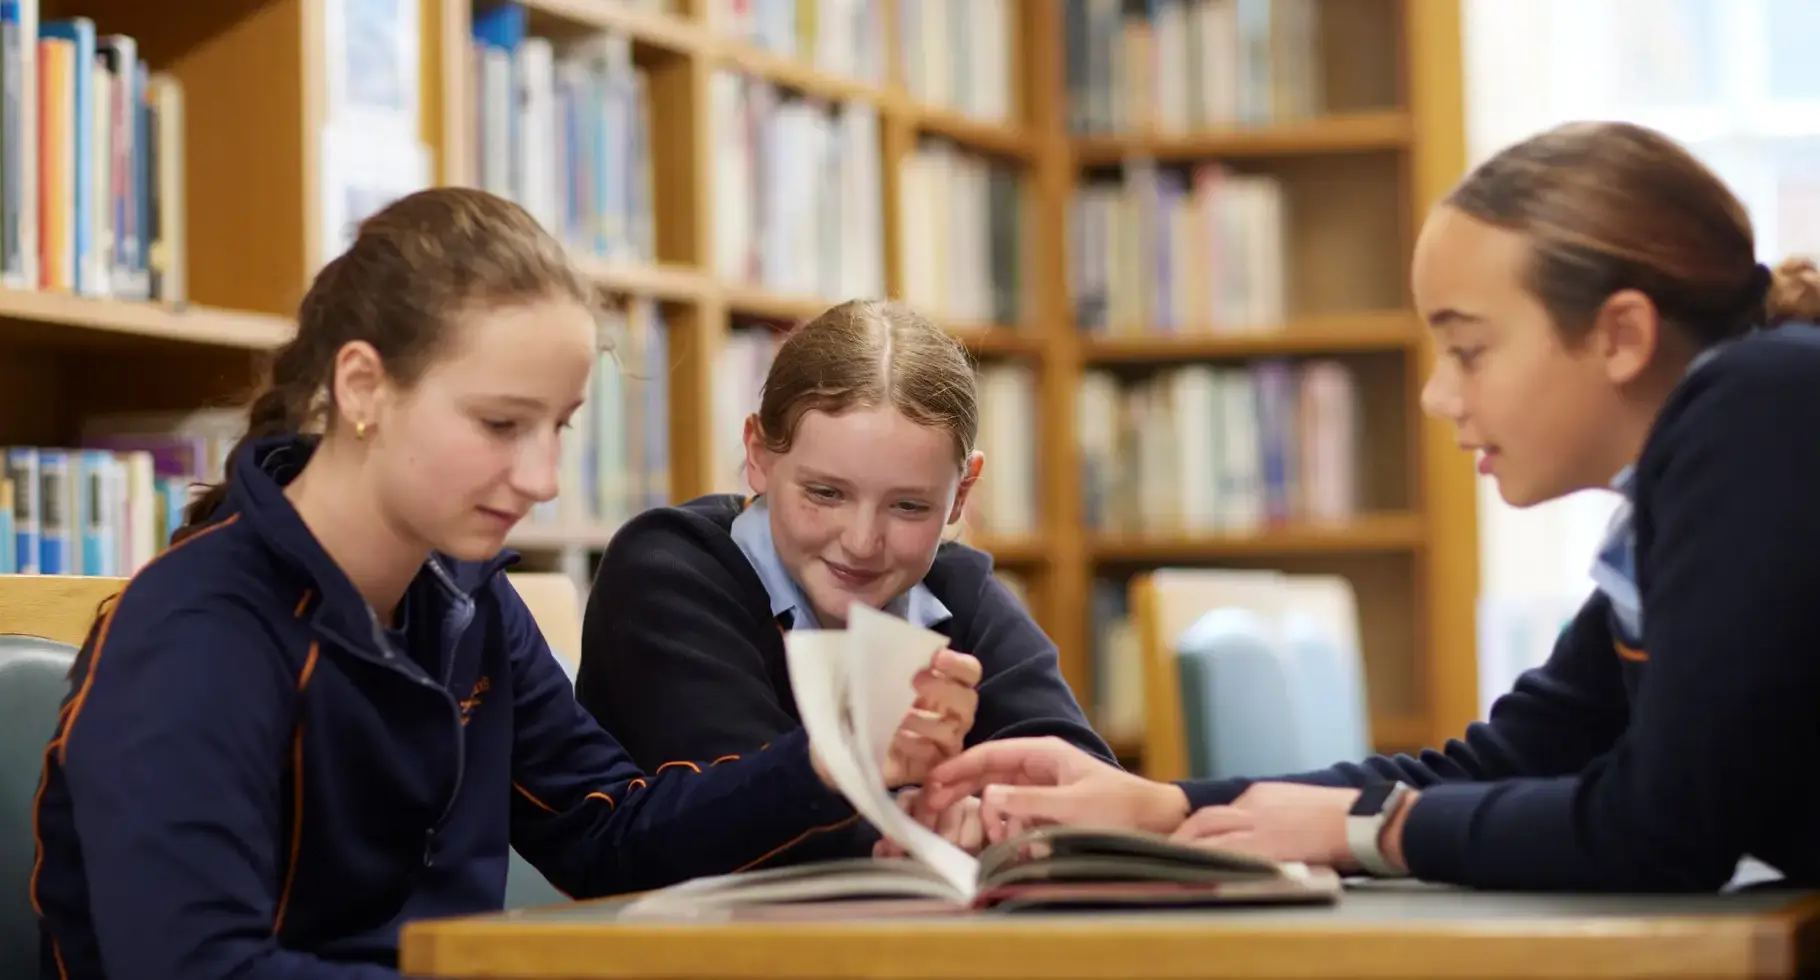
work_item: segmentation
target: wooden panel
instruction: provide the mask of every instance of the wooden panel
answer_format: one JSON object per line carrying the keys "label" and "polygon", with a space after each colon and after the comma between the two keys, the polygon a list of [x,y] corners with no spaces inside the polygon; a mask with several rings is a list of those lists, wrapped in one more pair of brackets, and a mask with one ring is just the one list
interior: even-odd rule
{"label": "wooden panel", "polygon": [[[290,315],[294,312],[307,276],[305,247],[314,236],[306,226],[305,90],[315,73],[304,70],[304,27],[312,0],[268,0],[249,15],[197,44],[170,65],[184,87],[190,295],[196,303]],[[189,5],[158,4],[160,12],[170,17]]]}
{"label": "wooden panel", "polygon": [[1288,258],[1285,264],[1290,316],[1315,315],[1407,308],[1406,251],[1400,245],[1408,220],[1404,210],[1404,196],[1395,191],[1401,176],[1398,153],[1375,153],[1297,158],[1258,168],[1283,180],[1288,220]]}
{"label": "wooden panel", "polygon": [[40,637],[76,646],[84,642],[103,605],[122,591],[127,581],[123,578],[87,576],[0,575],[0,634],[18,634]]}
{"label": "wooden panel", "polygon": [[1319,42],[1323,105],[1332,113],[1381,111],[1402,106],[1402,49],[1397,29],[1400,22],[1397,0],[1321,0],[1319,9],[1320,29]]}
{"label": "wooden panel", "polygon": [[[1427,603],[1420,648],[1425,652],[1425,677],[1431,703],[1431,745],[1458,734],[1478,715],[1476,611],[1479,591],[1479,553],[1476,482],[1472,459],[1458,450],[1450,424],[1425,419],[1420,430],[1423,442],[1421,504],[1429,516],[1433,542],[1416,581]],[[1424,135],[1412,159],[1412,214],[1425,213],[1463,174],[1466,168],[1459,0],[1410,0],[1405,5],[1405,48],[1408,53],[1410,103]],[[1426,344],[1420,350],[1421,377],[1430,370],[1432,351]]]}
{"label": "wooden panel", "polygon": [[1064,24],[1060,4],[1037,2],[1020,7],[1024,30],[1018,32],[1028,73],[1025,83],[1031,131],[1039,154],[1027,190],[1031,224],[1024,258],[1028,325],[1047,339],[1048,348],[1039,381],[1038,480],[1039,527],[1053,559],[1047,573],[1039,577],[1033,603],[1057,647],[1062,674],[1082,704],[1093,704],[1091,602],[1091,569],[1084,526],[1080,479],[1080,453],[1075,431],[1076,398],[1082,372],[1080,336],[1073,326],[1067,288],[1069,264],[1067,215],[1075,186],[1075,172],[1066,129]]}
{"label": "wooden panel", "polygon": [[213,348],[143,350],[113,350],[66,356],[63,363],[64,385],[75,416],[72,424],[79,427],[84,416],[113,413],[186,411],[204,408],[237,408],[250,403],[262,378],[263,355]]}
{"label": "wooden panel", "polygon": [[0,445],[63,445],[71,435],[59,356],[54,351],[8,348],[0,352]]}

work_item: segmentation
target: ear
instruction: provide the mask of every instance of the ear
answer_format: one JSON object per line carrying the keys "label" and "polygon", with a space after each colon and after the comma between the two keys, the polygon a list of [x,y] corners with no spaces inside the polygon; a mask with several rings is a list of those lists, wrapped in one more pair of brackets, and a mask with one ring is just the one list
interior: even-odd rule
{"label": "ear", "polygon": [[1612,294],[1600,308],[1587,341],[1588,350],[1601,360],[1606,377],[1615,385],[1629,384],[1641,377],[1653,361],[1661,342],[1661,320],[1655,304],[1639,290],[1625,289]]}
{"label": "ear", "polygon": [[962,471],[962,476],[947,523],[953,524],[959,521],[964,513],[965,504],[971,489],[977,481],[983,469],[983,452],[975,450],[966,458]]}
{"label": "ear", "polygon": [[775,454],[765,446],[762,432],[757,415],[752,413],[745,421],[743,436],[745,455],[744,466],[746,479],[753,493],[762,495],[767,492],[770,476],[770,470],[775,460]]}
{"label": "ear", "polygon": [[363,422],[384,431],[383,417],[389,402],[389,381],[381,357],[372,345],[364,341],[350,341],[338,350],[333,364],[332,387],[336,407],[341,420],[350,428]]}

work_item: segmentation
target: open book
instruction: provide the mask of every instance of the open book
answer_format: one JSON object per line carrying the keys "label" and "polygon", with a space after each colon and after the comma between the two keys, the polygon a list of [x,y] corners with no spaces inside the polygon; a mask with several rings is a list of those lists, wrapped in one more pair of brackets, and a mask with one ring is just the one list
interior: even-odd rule
{"label": "open book", "polygon": [[916,700],[912,680],[948,642],[945,637],[855,602],[846,630],[792,631],[786,637],[789,674],[799,713],[811,742],[840,791],[864,818],[907,853],[909,858],[832,860],[697,879],[640,896],[623,909],[620,917],[665,919],[787,914],[779,909],[861,912],[861,904],[883,912],[1053,907],[1222,904],[1266,902],[1330,902],[1339,894],[1339,878],[1329,871],[1174,843],[1163,837],[1141,831],[1043,826],[987,848],[976,858],[902,812],[881,775],[895,731]]}

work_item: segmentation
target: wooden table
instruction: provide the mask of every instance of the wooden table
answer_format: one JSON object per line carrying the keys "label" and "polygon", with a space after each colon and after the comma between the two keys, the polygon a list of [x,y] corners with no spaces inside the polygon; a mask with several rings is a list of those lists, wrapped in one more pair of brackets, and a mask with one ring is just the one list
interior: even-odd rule
{"label": "wooden table", "polygon": [[1336,906],[1159,913],[978,916],[760,923],[663,924],[615,922],[618,902],[604,901],[408,925],[402,936],[400,966],[407,976],[433,978],[692,978],[941,978],[945,980],[1330,976],[1335,977],[1790,977],[1820,974],[1820,892],[1765,891],[1693,896],[1564,896],[1475,893],[1421,884],[1368,882],[1350,887]]}

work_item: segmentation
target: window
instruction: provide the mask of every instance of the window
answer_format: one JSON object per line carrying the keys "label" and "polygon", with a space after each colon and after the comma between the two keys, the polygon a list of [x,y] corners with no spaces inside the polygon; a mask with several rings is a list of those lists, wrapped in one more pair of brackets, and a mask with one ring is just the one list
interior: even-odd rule
{"label": "window", "polygon": [[[1475,163],[1499,148],[1559,122],[1586,118],[1625,119],[1658,129],[1686,144],[1729,183],[1751,213],[1761,260],[1772,264],[1790,254],[1820,255],[1820,80],[1814,40],[1820,37],[1820,0],[1464,0],[1468,156]],[[1480,493],[1481,543],[1480,675],[1486,699],[1508,688],[1516,672],[1545,657],[1563,618],[1592,588],[1587,569],[1617,499],[1610,493],[1590,492],[1521,512],[1504,505],[1488,481]]]}

